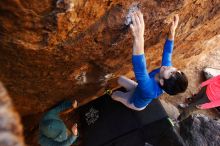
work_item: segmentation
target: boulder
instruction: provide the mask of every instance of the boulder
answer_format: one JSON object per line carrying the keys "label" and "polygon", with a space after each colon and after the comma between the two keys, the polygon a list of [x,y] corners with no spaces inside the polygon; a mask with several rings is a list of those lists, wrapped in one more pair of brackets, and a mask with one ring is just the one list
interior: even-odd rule
{"label": "boulder", "polygon": [[[3,0],[0,3],[0,79],[4,84],[8,90],[15,104],[17,109],[22,116],[26,116],[40,113],[45,111],[65,99],[78,99],[80,103],[84,104],[100,96],[108,86],[108,84],[115,81],[119,75],[127,75],[132,78],[133,77],[131,59],[133,39],[128,26],[129,22],[129,12],[134,11],[138,8],[143,12],[145,23],[145,49],[149,72],[150,71],[160,66],[163,46],[171,21],[177,12],[180,16],[180,23],[178,27],[175,42],[175,47],[173,57],[173,65],[180,69],[186,70],[187,75],[193,81],[198,81],[198,68],[195,68],[196,65],[202,64],[200,68],[206,64],[198,59],[206,56],[219,45],[220,23],[220,18],[219,0],[206,1],[202,0],[165,0],[161,1],[155,0],[144,1],[122,0],[57,0],[15,0],[11,1]],[[109,74],[113,74],[114,78],[106,78]],[[193,68],[187,70],[186,66]]]}
{"label": "boulder", "polygon": [[187,145],[192,146],[219,146],[220,144],[220,135],[219,137],[220,131],[220,121],[215,120],[201,114],[197,114],[191,116],[180,123],[180,133]]}

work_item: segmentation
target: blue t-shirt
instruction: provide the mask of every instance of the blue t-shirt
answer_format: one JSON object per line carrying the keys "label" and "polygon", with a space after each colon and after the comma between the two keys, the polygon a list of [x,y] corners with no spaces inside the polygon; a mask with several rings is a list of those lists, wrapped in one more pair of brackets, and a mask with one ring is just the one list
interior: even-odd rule
{"label": "blue t-shirt", "polygon": [[[132,97],[130,102],[134,104],[136,106],[134,107],[140,108],[144,107],[149,104],[152,100],[160,96],[163,92],[163,91],[160,87],[158,82],[154,78],[156,74],[160,71],[160,68],[156,69],[149,73],[148,74],[145,56],[144,54],[140,55],[133,55],[132,58],[133,69],[135,74],[135,77],[138,83],[138,84]],[[171,63],[172,55],[172,54],[174,43],[175,42],[167,39],[165,43],[164,48],[162,60],[162,66],[172,66],[172,61]]]}

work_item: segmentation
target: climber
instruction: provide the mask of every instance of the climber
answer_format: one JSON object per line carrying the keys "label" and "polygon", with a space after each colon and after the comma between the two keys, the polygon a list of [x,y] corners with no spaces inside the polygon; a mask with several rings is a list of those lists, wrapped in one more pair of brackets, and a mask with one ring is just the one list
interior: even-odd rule
{"label": "climber", "polygon": [[191,99],[191,103],[183,109],[183,111],[177,119],[181,121],[185,119],[193,112],[200,109],[207,109],[216,107],[220,106],[220,75],[217,76],[212,78],[202,83],[201,82],[200,88],[201,88],[199,92],[192,97],[189,99]]}
{"label": "climber", "polygon": [[72,107],[73,109],[77,108],[77,101],[74,101],[73,103],[69,101],[65,101],[60,104],[46,113],[43,117],[40,123],[39,128],[39,133],[40,131],[39,138],[39,144],[42,146],[69,146],[73,144],[76,140],[78,136],[77,124],[75,123],[72,127],[71,132],[67,129],[64,123],[60,118],[58,114]]}
{"label": "climber", "polygon": [[174,37],[177,26],[178,25],[179,17],[180,16],[176,15],[175,16],[169,31],[168,37],[165,43],[164,48],[161,67],[152,71],[152,72],[148,73],[146,66],[146,61],[144,53],[144,32],[145,26],[143,18],[143,14],[139,11],[132,13],[132,23],[130,26],[134,39],[132,60],[133,68],[137,82],[137,83],[125,77],[119,77],[118,82],[120,85],[126,88],[127,92],[115,91],[112,95],[112,99],[120,102],[129,108],[139,111],[144,109],[153,99],[158,97],[165,92],[171,95],[175,95],[185,91],[188,85],[188,80],[184,73],[172,66],[171,59],[174,43]]}

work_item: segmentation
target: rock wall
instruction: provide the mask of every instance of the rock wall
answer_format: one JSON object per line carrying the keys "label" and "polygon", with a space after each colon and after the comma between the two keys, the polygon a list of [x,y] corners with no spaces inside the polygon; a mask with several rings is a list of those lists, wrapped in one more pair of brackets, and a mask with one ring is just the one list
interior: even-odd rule
{"label": "rock wall", "polygon": [[23,131],[22,127],[18,113],[14,110],[13,105],[9,96],[5,88],[4,88],[2,83],[0,81],[0,146],[24,146],[23,135]]}
{"label": "rock wall", "polygon": [[220,145],[220,139],[219,135],[220,127],[220,121],[214,120],[207,117],[203,115],[193,115],[188,118],[180,123],[180,133],[183,138],[188,146],[205,146],[209,145],[214,146]]}
{"label": "rock wall", "polygon": [[[95,98],[102,93],[109,83],[113,82],[117,76],[125,74],[133,78],[131,60],[132,37],[128,27],[125,24],[125,18],[129,9],[135,2],[131,0],[67,0],[10,0],[1,0],[0,7],[0,78],[6,86],[19,112],[24,116],[35,114],[42,112],[64,99],[71,98],[77,98],[82,104]],[[171,0],[139,0],[141,7],[145,20],[146,25],[145,34],[145,45],[148,68],[150,70],[160,65],[162,51],[163,45],[170,22],[174,14],[178,13],[180,16],[180,23],[177,32],[173,57],[173,64],[177,67],[182,69],[187,67],[193,58],[202,54],[207,54],[211,49],[203,46],[204,43],[217,36],[220,32],[220,0]],[[213,46],[219,45],[219,42],[214,42]],[[188,78],[193,78],[190,74]]]}

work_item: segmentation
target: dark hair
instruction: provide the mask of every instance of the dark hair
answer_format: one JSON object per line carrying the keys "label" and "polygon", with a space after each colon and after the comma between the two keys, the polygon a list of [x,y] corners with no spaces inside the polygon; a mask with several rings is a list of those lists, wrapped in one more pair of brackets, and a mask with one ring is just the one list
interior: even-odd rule
{"label": "dark hair", "polygon": [[188,84],[188,80],[186,76],[183,72],[176,72],[172,75],[171,75],[169,79],[164,79],[164,82],[163,87],[161,84],[161,88],[167,93],[171,95],[176,95],[176,94],[184,92],[187,88]]}

